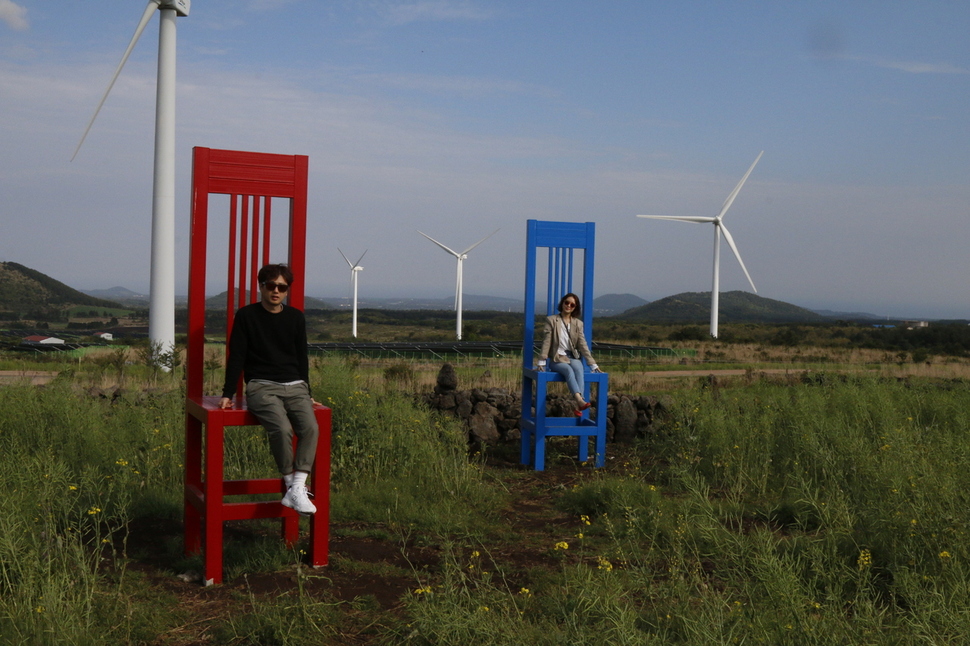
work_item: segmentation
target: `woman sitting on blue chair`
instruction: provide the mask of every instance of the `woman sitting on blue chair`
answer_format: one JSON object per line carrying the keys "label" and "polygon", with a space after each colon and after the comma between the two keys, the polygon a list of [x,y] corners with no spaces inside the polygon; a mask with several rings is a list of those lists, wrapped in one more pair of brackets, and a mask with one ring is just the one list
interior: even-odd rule
{"label": "woman sitting on blue chair", "polygon": [[578,296],[569,292],[560,301],[557,307],[559,314],[547,317],[544,328],[544,337],[537,366],[540,371],[544,370],[549,359],[551,370],[563,376],[576,401],[575,415],[579,416],[591,405],[583,398],[584,386],[583,366],[580,357],[584,357],[593,373],[600,371],[588,348],[584,333],[580,302]]}

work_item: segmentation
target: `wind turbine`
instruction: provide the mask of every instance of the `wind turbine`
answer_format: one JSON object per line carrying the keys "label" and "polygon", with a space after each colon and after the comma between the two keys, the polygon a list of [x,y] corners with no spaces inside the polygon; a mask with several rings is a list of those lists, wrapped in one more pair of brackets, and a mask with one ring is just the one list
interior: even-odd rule
{"label": "wind turbine", "polygon": [[652,219],[668,220],[697,223],[713,223],[715,228],[713,264],[713,279],[711,303],[710,335],[716,339],[718,335],[719,278],[720,238],[722,234],[736,257],[754,292],[758,292],[742,260],[732,236],[722,221],[724,216],[732,204],[740,190],[765,151],[761,151],[748,170],[723,204],[719,213],[716,217],[639,215],[636,217]]}
{"label": "wind turbine", "polygon": [[352,263],[338,247],[338,251],[351,268],[351,279],[353,294],[353,304],[352,333],[353,337],[357,338],[357,322],[358,300],[358,273],[364,269],[359,264],[366,253],[366,250],[356,262]]}
{"label": "wind turbine", "polygon": [[457,321],[456,325],[457,335],[457,340],[462,340],[462,300],[463,288],[462,277],[463,261],[467,258],[467,254],[476,247],[499,231],[498,229],[472,245],[460,253],[455,251],[420,231],[417,232],[444,250],[456,257],[457,261],[456,293],[455,298],[455,308],[457,312]]}
{"label": "wind turbine", "polygon": [[156,10],[160,11],[159,44],[157,77],[152,226],[149,322],[149,340],[164,353],[174,349],[175,337],[174,269],[175,261],[175,122],[176,54],[176,18],[189,15],[191,0],[149,0],[132,38],[71,159],[75,158],[136,43]]}

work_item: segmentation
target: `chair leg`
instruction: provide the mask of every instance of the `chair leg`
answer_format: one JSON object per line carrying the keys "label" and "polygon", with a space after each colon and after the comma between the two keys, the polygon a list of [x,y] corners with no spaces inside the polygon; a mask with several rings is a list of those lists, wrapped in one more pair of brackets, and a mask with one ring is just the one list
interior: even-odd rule
{"label": "chair leg", "polygon": [[185,454],[184,459],[185,468],[184,485],[183,517],[184,529],[184,554],[188,556],[197,554],[202,550],[201,539],[201,517],[198,510],[189,498],[189,487],[201,487],[201,454],[202,422],[188,414],[186,420]]}
{"label": "chair leg", "polygon": [[224,427],[220,424],[209,424],[205,451],[204,518],[203,559],[204,563],[203,581],[206,586],[222,582],[223,547],[223,488],[224,470],[223,466],[224,444]]}
{"label": "chair leg", "polygon": [[532,456],[532,449],[531,445],[532,439],[532,434],[529,430],[521,429],[521,423],[520,426],[520,464],[529,464]]}
{"label": "chair leg", "polygon": [[526,421],[534,423],[535,418],[532,412],[534,404],[534,398],[533,383],[531,379],[523,376],[522,383],[522,387],[520,427],[520,464],[529,464],[532,456],[532,448],[531,443],[533,438],[533,434],[527,427]]}
{"label": "chair leg", "polygon": [[595,437],[596,456],[595,467],[602,467],[605,465],[606,443],[605,429]]}
{"label": "chair leg", "polygon": [[[291,514],[284,514],[281,520],[281,538],[288,548],[292,548],[297,542],[299,534],[299,517]],[[292,450],[295,455],[297,444],[297,438],[294,436],[292,440]],[[285,496],[286,488],[281,479],[281,491]],[[282,512],[286,512],[283,508]]]}
{"label": "chair leg", "polygon": [[311,567],[319,567],[327,565],[329,558],[329,529],[331,438],[332,431],[330,410],[317,411],[319,434],[316,457],[310,479],[311,491],[314,495],[318,512],[310,519],[309,552],[309,559]]}
{"label": "chair leg", "polygon": [[546,442],[546,435],[537,429],[535,435],[534,470],[537,471],[543,471],[544,467]]}

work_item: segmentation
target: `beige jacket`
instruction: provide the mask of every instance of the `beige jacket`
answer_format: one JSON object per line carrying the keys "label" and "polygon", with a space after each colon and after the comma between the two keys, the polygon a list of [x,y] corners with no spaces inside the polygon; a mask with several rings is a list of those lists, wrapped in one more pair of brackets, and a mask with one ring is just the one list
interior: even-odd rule
{"label": "beige jacket", "polygon": [[[560,335],[562,328],[561,318],[559,314],[547,317],[544,327],[544,336],[540,354],[540,360],[548,359],[562,363],[567,361],[559,357],[552,356],[558,349],[560,345]],[[579,359],[582,355],[591,369],[597,365],[588,348],[584,334],[583,323],[581,319],[571,318],[569,330],[568,346],[571,350],[574,359]]]}

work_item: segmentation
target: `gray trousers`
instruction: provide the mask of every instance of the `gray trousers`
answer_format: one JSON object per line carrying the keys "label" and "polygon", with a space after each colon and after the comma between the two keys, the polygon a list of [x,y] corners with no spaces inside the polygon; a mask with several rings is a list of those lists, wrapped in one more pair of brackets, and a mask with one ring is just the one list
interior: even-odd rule
{"label": "gray trousers", "polygon": [[[296,470],[310,472],[314,462],[319,432],[308,387],[305,383],[289,385],[251,381],[247,384],[246,391],[247,406],[265,428],[271,452],[281,474],[286,475]],[[294,435],[297,439],[297,448],[294,456],[293,443]]]}

